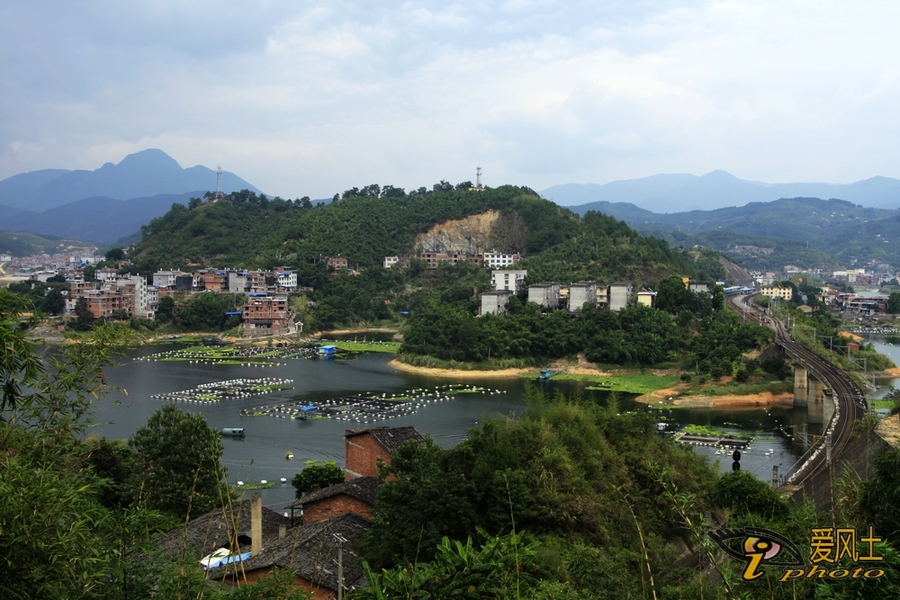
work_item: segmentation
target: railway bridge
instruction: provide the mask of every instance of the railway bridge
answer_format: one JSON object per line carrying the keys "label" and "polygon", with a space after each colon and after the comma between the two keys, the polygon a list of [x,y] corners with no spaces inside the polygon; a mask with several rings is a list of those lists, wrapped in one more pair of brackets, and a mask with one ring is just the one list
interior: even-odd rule
{"label": "railway bridge", "polygon": [[832,486],[835,475],[835,465],[841,465],[841,470],[851,465],[855,474],[866,475],[871,460],[883,446],[883,441],[866,436],[854,436],[855,423],[867,414],[866,394],[847,373],[800,343],[792,339],[783,323],[747,303],[748,296],[729,298],[729,306],[747,320],[771,329],[776,335],[775,344],[792,365],[794,372],[794,391],[795,407],[807,407],[808,422],[812,423],[821,418],[822,433],[793,466],[783,476],[786,491],[811,499],[821,508],[828,509],[833,505]]}

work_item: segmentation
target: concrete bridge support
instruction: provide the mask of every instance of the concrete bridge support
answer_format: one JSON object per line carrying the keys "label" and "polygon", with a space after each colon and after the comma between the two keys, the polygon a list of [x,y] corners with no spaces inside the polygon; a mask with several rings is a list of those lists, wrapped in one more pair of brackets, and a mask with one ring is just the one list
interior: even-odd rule
{"label": "concrete bridge support", "polygon": [[821,431],[823,425],[825,421],[824,406],[824,386],[818,380],[810,378],[808,384],[807,422],[811,425],[818,425],[818,427],[811,427],[810,429]]}
{"label": "concrete bridge support", "polygon": [[797,363],[794,363],[794,406],[807,406],[809,402],[809,383],[808,370]]}

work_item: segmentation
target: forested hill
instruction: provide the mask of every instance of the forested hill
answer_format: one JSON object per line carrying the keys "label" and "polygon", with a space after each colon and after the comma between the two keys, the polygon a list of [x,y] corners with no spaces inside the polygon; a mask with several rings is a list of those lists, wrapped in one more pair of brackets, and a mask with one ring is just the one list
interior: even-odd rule
{"label": "forested hill", "polygon": [[[307,197],[297,200],[272,199],[247,191],[231,194],[214,204],[194,200],[187,206],[175,204],[168,213],[142,227],[142,240],[131,255],[135,268],[143,273],[170,268],[230,267],[267,268],[283,265],[307,265],[321,262],[322,257],[345,255],[353,268],[380,267],[385,256],[412,254],[416,237],[437,224],[494,210],[500,214],[490,234],[491,245],[499,251],[520,251],[541,277],[567,281],[588,277],[604,280],[628,277],[635,279],[658,278],[672,273],[697,275],[696,257],[670,249],[666,243],[651,237],[641,237],[624,223],[593,211],[582,217],[541,197],[527,187],[505,186],[475,192],[468,181],[455,186],[443,181],[429,190],[422,188],[408,193],[398,187],[373,185],[348,190],[327,205],[314,206]],[[718,275],[715,259],[707,256],[698,270],[712,276]]]}

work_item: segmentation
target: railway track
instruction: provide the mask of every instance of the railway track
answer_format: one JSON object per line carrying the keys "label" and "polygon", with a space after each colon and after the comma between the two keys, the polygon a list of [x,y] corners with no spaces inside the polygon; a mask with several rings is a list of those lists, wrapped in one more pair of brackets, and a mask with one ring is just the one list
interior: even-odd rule
{"label": "railway track", "polygon": [[830,389],[835,411],[825,428],[825,433],[787,473],[787,483],[794,485],[801,485],[822,469],[827,469],[830,462],[841,459],[851,439],[855,422],[865,416],[868,408],[865,393],[845,372],[800,343],[792,339],[783,323],[767,314],[762,310],[746,303],[748,296],[728,297],[728,305],[746,320],[770,329],[776,333],[776,342],[790,358],[804,365],[814,378]]}

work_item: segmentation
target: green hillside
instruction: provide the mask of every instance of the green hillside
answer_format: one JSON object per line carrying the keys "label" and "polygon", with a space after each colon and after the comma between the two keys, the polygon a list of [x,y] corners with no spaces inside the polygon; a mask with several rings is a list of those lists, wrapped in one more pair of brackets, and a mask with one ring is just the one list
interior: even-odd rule
{"label": "green hillside", "polygon": [[0,254],[9,254],[13,256],[28,256],[38,254],[53,254],[66,252],[77,248],[81,249],[86,248],[97,249],[96,244],[80,240],[69,238],[64,239],[38,235],[30,232],[22,231],[0,231]]}
{"label": "green hillside", "polygon": [[[424,188],[408,193],[395,187],[374,185],[346,191],[330,204],[314,206],[307,198],[296,200],[270,199],[245,190],[208,205],[194,200],[188,206],[174,205],[170,211],[142,228],[143,239],[130,254],[133,271],[148,274],[160,269],[217,267],[248,268],[292,267],[297,271],[300,285],[314,288],[308,303],[295,306],[308,329],[397,319],[401,311],[427,306],[456,304],[474,314],[478,301],[477,291],[489,290],[490,271],[463,264],[432,270],[414,256],[409,268],[382,269],[383,257],[392,255],[411,256],[416,237],[439,224],[494,210],[501,214],[489,236],[498,251],[520,251],[525,258],[521,268],[529,269],[529,282],[555,280],[564,284],[588,278],[606,284],[627,279],[637,285],[652,285],[672,274],[719,280],[724,274],[715,252],[675,249],[660,239],[641,236],[621,221],[592,211],[581,217],[540,197],[529,188],[506,186],[474,192],[467,181],[456,186],[441,182],[428,191]],[[345,255],[357,276],[341,276],[327,271],[325,257]]]}

